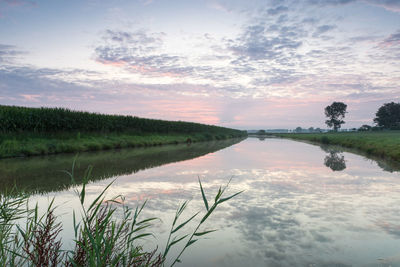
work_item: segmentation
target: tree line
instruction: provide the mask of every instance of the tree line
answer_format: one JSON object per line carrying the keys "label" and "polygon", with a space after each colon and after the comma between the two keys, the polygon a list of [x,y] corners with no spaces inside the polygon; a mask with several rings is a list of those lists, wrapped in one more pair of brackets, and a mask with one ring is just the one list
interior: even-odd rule
{"label": "tree line", "polygon": [[[376,116],[373,121],[376,123],[377,127],[381,129],[385,129],[400,130],[400,103],[390,102],[391,103],[386,103],[381,106],[376,113]],[[324,111],[326,116],[328,119],[325,121],[326,125],[336,131],[341,128],[341,125],[345,123],[344,120],[346,112],[347,105],[342,102],[333,102],[332,104],[326,107]],[[363,125],[358,129],[362,131],[370,130],[372,127],[368,125]]]}

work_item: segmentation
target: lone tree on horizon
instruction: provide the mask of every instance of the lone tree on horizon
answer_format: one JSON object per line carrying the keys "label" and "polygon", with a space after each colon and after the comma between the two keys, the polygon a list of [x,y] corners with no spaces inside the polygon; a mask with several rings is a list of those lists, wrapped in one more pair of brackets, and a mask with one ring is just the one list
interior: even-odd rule
{"label": "lone tree on horizon", "polygon": [[342,126],[340,125],[345,123],[343,120],[345,116],[347,105],[342,102],[333,102],[333,103],[325,108],[325,114],[327,118],[329,119],[324,122],[326,123],[328,127],[333,127],[333,128],[335,132],[341,127]]}
{"label": "lone tree on horizon", "polygon": [[378,109],[374,122],[379,126],[384,128],[395,129],[400,129],[400,103],[396,103],[392,102],[390,103],[386,103]]}

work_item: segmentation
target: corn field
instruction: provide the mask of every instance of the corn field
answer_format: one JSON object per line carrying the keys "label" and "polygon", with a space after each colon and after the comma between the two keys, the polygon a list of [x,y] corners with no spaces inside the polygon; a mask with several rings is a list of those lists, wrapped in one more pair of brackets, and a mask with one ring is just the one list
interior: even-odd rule
{"label": "corn field", "polygon": [[174,133],[182,133],[186,134],[197,133],[208,133],[213,135],[217,134],[231,137],[242,136],[246,134],[242,131],[216,126],[197,123],[178,121],[170,121],[140,118],[134,116],[112,115],[75,111],[63,108],[33,108],[14,106],[8,106],[0,105],[0,133],[21,133],[25,132],[44,133],[73,132],[126,132],[138,134],[143,133],[161,133],[165,134]]}

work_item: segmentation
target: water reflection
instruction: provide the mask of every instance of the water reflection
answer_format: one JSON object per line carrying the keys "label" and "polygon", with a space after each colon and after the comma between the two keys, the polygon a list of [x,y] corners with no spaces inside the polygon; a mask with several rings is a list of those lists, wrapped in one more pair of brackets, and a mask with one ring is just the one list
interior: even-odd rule
{"label": "water reflection", "polygon": [[[326,153],[317,146],[287,140],[271,139],[261,142],[257,139],[253,138],[218,152],[191,161],[149,170],[136,176],[135,180],[130,177],[121,177],[117,182],[115,193],[122,193],[132,200],[132,206],[139,202],[137,196],[150,197],[148,214],[160,216],[164,222],[169,222],[177,204],[185,199],[193,198],[190,212],[201,210],[203,205],[196,181],[198,174],[203,178],[205,189],[209,196],[214,192],[232,176],[231,192],[245,189],[246,191],[214,214],[208,227],[223,229],[213,235],[210,240],[203,240],[181,259],[189,266],[383,266],[387,265],[400,266],[400,240],[397,229],[400,229],[400,187],[398,175],[382,171],[377,164],[360,156],[343,152],[346,159],[346,169],[339,172],[333,172],[321,164],[321,158],[326,157]],[[168,226],[159,225],[158,237],[161,245],[163,233],[168,232]]]}
{"label": "water reflection", "polygon": [[391,161],[385,160],[382,159],[377,157],[373,157],[372,160],[376,162],[381,169],[388,172],[399,172],[400,170],[400,163],[398,162]]}
{"label": "water reflection", "polygon": [[342,151],[338,150],[339,149],[330,148],[325,146],[321,146],[321,149],[329,153],[324,159],[324,165],[329,168],[333,171],[341,171],[345,169],[346,169],[346,163]]}
{"label": "water reflection", "polygon": [[[347,168],[340,172],[331,172],[319,163],[324,156],[318,147],[286,140],[270,140],[262,145],[256,138],[219,152],[211,161],[207,156],[198,160],[207,168],[206,184],[208,191],[215,191],[217,185],[224,182],[223,177],[235,176],[232,191],[243,189],[247,191],[217,214],[212,227],[223,227],[223,231],[219,236],[207,241],[207,247],[183,259],[191,266],[371,266],[399,265],[400,241],[395,229],[399,229],[400,212],[400,204],[398,176],[382,172],[376,164],[356,155],[347,155]],[[155,207],[162,203],[162,208],[172,211],[170,199],[179,200],[190,192],[197,193],[195,179],[185,176],[186,180],[182,177],[169,178],[178,181],[182,188],[171,195],[159,195],[152,200]],[[198,254],[211,253],[210,260],[204,261]],[[176,166],[175,173],[179,173],[190,165],[180,167]],[[151,191],[148,183],[140,184],[147,191]],[[197,167],[192,167],[194,173],[202,171]],[[147,174],[157,181],[157,174]],[[217,238],[224,240],[225,247],[221,245]],[[214,167],[210,162],[218,162]],[[233,168],[227,170],[227,165]]]}
{"label": "water reflection", "polygon": [[[341,152],[347,167],[341,171],[333,171],[320,162],[329,154],[318,146],[288,140],[268,138],[262,142],[254,137],[224,149],[188,160],[146,169],[139,172],[120,175],[110,189],[108,196],[125,195],[127,204],[133,207],[149,199],[144,215],[159,217],[162,221],[153,230],[158,239],[149,241],[148,246],[163,248],[176,207],[185,200],[192,199],[188,209],[189,214],[205,209],[196,177],[201,176],[206,194],[209,199],[217,192],[219,187],[233,177],[228,193],[246,190],[241,195],[221,206],[205,225],[205,229],[221,229],[195,244],[182,258],[183,266],[400,266],[400,173],[383,172],[376,162],[351,153]],[[36,197],[39,202],[46,202],[49,197],[56,195],[57,204],[69,209],[79,204],[70,190]],[[93,197],[113,179],[95,180],[87,189],[87,197]],[[68,214],[60,216],[68,231],[71,218]]]}
{"label": "water reflection", "polygon": [[[92,172],[91,181],[131,174],[136,172],[170,163],[191,159],[214,152],[232,145],[241,141],[243,139],[230,139],[232,140],[198,143],[187,145],[174,145],[144,148],[128,149],[81,153],[77,159],[74,171],[75,179],[78,184],[82,182],[82,178],[85,171],[90,164],[94,167]],[[54,191],[59,191],[68,189],[71,184],[70,177],[63,170],[71,170],[75,155],[71,154],[62,154],[43,157],[37,157],[13,159],[6,159],[0,160],[0,191],[3,191],[11,187],[15,184],[19,189],[34,193],[42,193]]]}

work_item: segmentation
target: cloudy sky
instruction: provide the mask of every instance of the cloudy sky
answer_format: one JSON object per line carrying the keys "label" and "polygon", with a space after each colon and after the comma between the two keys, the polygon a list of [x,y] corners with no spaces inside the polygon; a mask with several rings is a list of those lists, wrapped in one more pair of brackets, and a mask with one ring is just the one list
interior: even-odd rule
{"label": "cloudy sky", "polygon": [[80,110],[174,120],[193,121],[243,129],[312,127],[325,127],[323,109],[334,101],[344,101],[348,106],[345,128],[371,124],[376,111],[383,103],[400,101],[400,0],[200,0],[196,1],[154,0],[76,0],[62,1],[0,0],[0,104],[31,106],[60,106]]}

